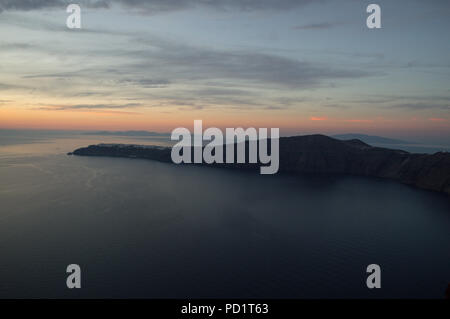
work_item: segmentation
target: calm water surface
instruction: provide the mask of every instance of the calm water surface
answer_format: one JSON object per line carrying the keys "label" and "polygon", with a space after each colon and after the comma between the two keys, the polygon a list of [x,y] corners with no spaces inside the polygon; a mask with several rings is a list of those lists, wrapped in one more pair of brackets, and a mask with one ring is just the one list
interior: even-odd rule
{"label": "calm water surface", "polygon": [[[217,169],[173,165],[143,160],[65,156],[67,152],[79,147],[101,142],[122,142],[165,145],[163,138],[126,139],[69,133],[65,135],[43,134],[8,134],[0,131],[0,297],[139,297],[162,298],[172,297],[333,298],[350,297],[354,298],[379,297],[400,298],[411,297],[442,298],[450,278],[450,198],[445,195],[416,189],[389,181],[354,177],[296,176],[261,176],[257,174]],[[366,265],[377,263],[382,267],[382,288],[375,291],[366,289]],[[66,265],[77,263],[82,267],[82,289],[70,290],[66,288]]]}

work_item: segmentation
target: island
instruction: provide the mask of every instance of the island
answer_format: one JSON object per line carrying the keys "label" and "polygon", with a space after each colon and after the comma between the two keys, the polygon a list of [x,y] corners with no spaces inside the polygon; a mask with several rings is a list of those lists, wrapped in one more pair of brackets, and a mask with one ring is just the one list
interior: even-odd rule
{"label": "island", "polygon": [[[399,150],[371,146],[357,139],[347,140],[340,140],[323,135],[316,134],[303,136],[281,137],[279,141],[280,172],[292,174],[303,173],[328,174],[344,174],[364,176],[386,178],[427,190],[442,192],[450,195],[450,152],[438,152],[434,154],[417,154]],[[77,149],[67,154],[82,156],[100,156],[134,158],[154,160],[172,164],[170,147],[123,144],[99,144]],[[259,169],[259,164],[194,164],[235,169]],[[248,152],[248,141],[245,148]]]}

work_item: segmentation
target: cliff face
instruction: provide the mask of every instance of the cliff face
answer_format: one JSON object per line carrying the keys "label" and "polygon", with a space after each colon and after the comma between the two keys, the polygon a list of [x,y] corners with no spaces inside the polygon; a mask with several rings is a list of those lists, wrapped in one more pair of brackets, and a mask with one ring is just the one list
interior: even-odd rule
{"label": "cliff face", "polygon": [[[311,135],[307,136],[301,136],[281,138],[279,142],[280,171],[295,173],[316,173],[345,174],[369,176],[393,179],[403,183],[426,189],[443,192],[450,194],[450,153],[436,153],[432,155],[424,154],[412,154],[405,151],[374,147],[357,140],[342,141],[322,135]],[[106,156],[150,159],[171,163],[170,148],[133,145],[109,144],[100,144],[74,150],[73,155],[96,156]],[[261,164],[222,164],[221,167],[240,168],[259,168]]]}
{"label": "cliff face", "polygon": [[444,192],[450,195],[450,154],[441,152],[432,155],[424,154],[412,154],[405,151],[373,147],[358,140],[342,141],[320,135],[303,136],[280,139],[280,168],[285,171],[312,173],[336,173],[369,176],[394,179],[404,183],[426,189]]}

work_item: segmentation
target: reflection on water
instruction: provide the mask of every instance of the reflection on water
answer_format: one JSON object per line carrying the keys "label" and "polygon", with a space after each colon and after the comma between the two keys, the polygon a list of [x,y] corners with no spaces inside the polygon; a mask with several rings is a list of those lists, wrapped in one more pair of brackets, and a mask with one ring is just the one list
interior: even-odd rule
{"label": "reflection on water", "polygon": [[[47,137],[23,144],[2,141],[0,149],[0,253],[0,297],[310,297],[443,297],[445,289],[450,280],[450,202],[448,196],[416,189],[389,181],[352,177],[300,176],[268,176],[217,169],[173,165],[143,160],[65,156],[67,152],[79,147],[102,142],[139,143],[135,140],[69,134],[63,138]],[[382,290],[370,291],[365,287],[366,266],[373,263],[381,264],[382,272]],[[68,290],[65,285],[67,264],[78,263],[82,269],[82,290]],[[164,138],[146,143],[164,145]]]}

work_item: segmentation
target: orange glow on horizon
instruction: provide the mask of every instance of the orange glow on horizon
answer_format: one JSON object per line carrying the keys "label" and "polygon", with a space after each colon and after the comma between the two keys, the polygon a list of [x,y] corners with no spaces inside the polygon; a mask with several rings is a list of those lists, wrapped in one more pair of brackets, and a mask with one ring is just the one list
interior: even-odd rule
{"label": "orange glow on horizon", "polygon": [[277,127],[285,134],[296,134],[300,132],[321,133],[325,134],[355,132],[366,133],[405,132],[409,131],[450,134],[450,121],[441,117],[424,118],[416,117],[403,119],[387,118],[381,117],[349,119],[324,116],[309,116],[298,110],[246,110],[208,109],[193,110],[166,108],[141,108],[121,110],[117,109],[84,109],[62,110],[33,109],[3,105],[0,109],[0,129],[38,129],[61,130],[142,130],[162,132],[169,132],[178,127],[192,128],[194,120],[201,119],[205,127],[217,127],[223,129],[227,127]]}
{"label": "orange glow on horizon", "polygon": [[310,120],[313,121],[324,121],[328,119],[325,117],[311,117]]}

